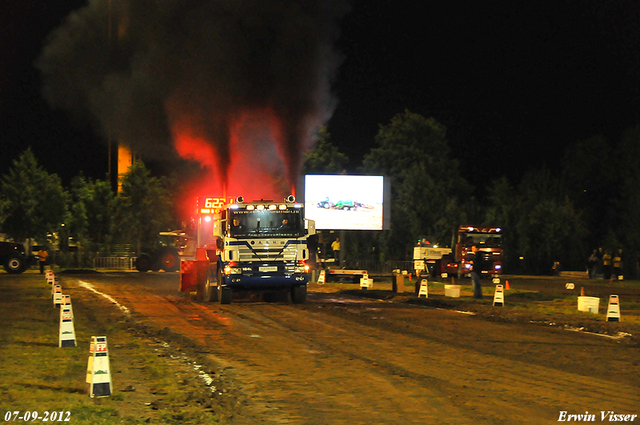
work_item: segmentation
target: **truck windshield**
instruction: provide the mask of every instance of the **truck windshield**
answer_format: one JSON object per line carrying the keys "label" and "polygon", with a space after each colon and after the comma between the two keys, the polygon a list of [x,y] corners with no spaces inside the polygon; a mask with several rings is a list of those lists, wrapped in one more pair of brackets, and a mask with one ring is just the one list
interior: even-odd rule
{"label": "truck windshield", "polygon": [[289,209],[287,210],[231,210],[228,219],[228,227],[230,236],[238,238],[265,237],[300,237],[305,235],[304,222],[301,209]]}
{"label": "truck windshield", "polygon": [[469,247],[474,245],[478,247],[501,247],[502,241],[502,235],[498,234],[474,233],[462,233],[460,236],[460,241],[464,246]]}

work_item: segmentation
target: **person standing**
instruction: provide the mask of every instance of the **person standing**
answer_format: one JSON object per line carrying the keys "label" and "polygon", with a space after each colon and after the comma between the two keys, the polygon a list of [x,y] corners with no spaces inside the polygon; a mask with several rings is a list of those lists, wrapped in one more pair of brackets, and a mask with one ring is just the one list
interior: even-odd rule
{"label": "person standing", "polygon": [[603,270],[604,278],[607,280],[611,278],[612,270],[612,258],[611,254],[609,250],[605,250],[605,252],[603,256]]}
{"label": "person standing", "polygon": [[337,266],[340,266],[340,254],[341,246],[340,239],[338,238],[337,237],[331,245],[332,250],[334,254],[334,258]]}
{"label": "person standing", "polygon": [[483,298],[480,280],[480,278],[482,271],[482,256],[479,252],[477,246],[474,245],[471,247],[472,253],[470,260],[471,266],[470,273],[472,281],[473,286],[474,298],[479,299]]}
{"label": "person standing", "polygon": [[44,274],[44,267],[48,257],[48,253],[45,248],[41,248],[38,252],[38,256],[40,269],[40,274]]}
{"label": "person standing", "polygon": [[613,275],[615,278],[615,280],[619,280],[622,275],[622,249],[618,249],[618,250],[613,256]]}
{"label": "person standing", "polygon": [[309,254],[309,258],[308,263],[310,268],[311,280],[313,283],[317,282],[318,272],[318,235],[314,234],[307,238],[307,246]]}
{"label": "person standing", "polygon": [[593,250],[593,252],[591,255],[588,259],[587,263],[588,271],[588,275],[589,279],[594,279],[596,275],[596,268],[598,260],[597,251],[598,250]]}

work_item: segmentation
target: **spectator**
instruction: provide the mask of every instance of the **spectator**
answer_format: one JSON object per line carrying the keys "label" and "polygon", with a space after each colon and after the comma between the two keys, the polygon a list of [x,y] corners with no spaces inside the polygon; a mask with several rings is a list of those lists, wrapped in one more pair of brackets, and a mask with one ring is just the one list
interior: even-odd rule
{"label": "spectator", "polygon": [[622,275],[622,264],[623,266],[622,257],[622,249],[618,249],[617,254],[616,252],[613,256],[613,275],[615,278],[615,280],[619,280]]}
{"label": "spectator", "polygon": [[594,279],[596,274],[596,268],[598,261],[597,250],[593,250],[593,252],[591,255],[588,259],[587,265],[588,271],[588,275],[589,279]]}
{"label": "spectator", "polygon": [[612,272],[612,258],[611,254],[609,250],[605,250],[603,257],[603,270],[604,278],[608,280],[609,279],[611,278]]}
{"label": "spectator", "polygon": [[482,271],[482,255],[478,251],[476,244],[471,247],[472,252],[472,256],[470,258],[471,267],[470,272],[471,277],[473,286],[474,298],[478,299],[482,299],[483,297],[480,280],[480,278]]}
{"label": "spectator", "polygon": [[337,238],[336,239],[331,245],[332,250],[334,254],[334,258],[337,266],[340,266],[340,257],[341,245],[340,240],[341,239]]}
{"label": "spectator", "polygon": [[38,252],[38,256],[40,269],[40,274],[44,274],[44,267],[47,261],[49,255],[46,249],[45,248],[41,248]]}

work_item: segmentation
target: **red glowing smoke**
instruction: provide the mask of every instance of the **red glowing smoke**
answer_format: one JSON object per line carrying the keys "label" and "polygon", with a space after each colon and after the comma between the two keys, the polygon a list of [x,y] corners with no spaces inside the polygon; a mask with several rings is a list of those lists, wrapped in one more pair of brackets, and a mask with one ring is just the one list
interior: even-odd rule
{"label": "red glowing smoke", "polygon": [[279,200],[294,192],[299,165],[287,160],[286,147],[283,142],[282,121],[272,108],[246,109],[231,116],[225,122],[227,128],[214,132],[222,137],[227,136],[227,140],[215,140],[212,135],[203,130],[205,126],[196,118],[183,116],[180,109],[173,105],[167,109],[172,123],[172,132],[176,150],[183,159],[197,161],[205,171],[204,176],[189,189],[189,198],[210,196],[231,197],[242,195],[248,200],[259,199],[268,199]]}
{"label": "red glowing smoke", "polygon": [[249,0],[201,0],[197,1],[169,0],[154,2],[123,0],[117,2],[93,0],[78,10],[51,34],[36,64],[42,73],[44,98],[55,108],[62,108],[99,126],[106,140],[124,140],[144,159],[174,161],[177,152],[182,158],[199,163],[207,175],[192,191],[208,196],[222,195],[280,199],[291,193],[296,185],[304,152],[312,146],[312,134],[331,117],[336,102],[330,89],[340,59],[333,47],[338,35],[338,22],[349,9],[344,0],[277,1]]}

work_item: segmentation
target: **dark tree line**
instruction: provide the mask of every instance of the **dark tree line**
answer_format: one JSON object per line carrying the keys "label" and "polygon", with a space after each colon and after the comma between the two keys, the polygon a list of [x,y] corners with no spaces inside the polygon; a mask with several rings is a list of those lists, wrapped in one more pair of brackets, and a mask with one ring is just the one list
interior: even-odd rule
{"label": "dark tree line", "polygon": [[27,250],[35,245],[45,246],[56,255],[58,264],[83,267],[90,266],[94,256],[109,256],[118,244],[129,244],[139,253],[141,247],[154,245],[159,231],[170,229],[175,221],[172,216],[171,181],[154,177],[142,162],[135,162],[122,180],[122,190],[115,194],[108,179],[102,180],[88,179],[81,174],[72,180],[69,188],[64,188],[58,175],[47,173],[38,163],[31,149],[27,149],[19,158],[13,161],[13,165],[0,180],[0,232],[13,241],[26,242]]}
{"label": "dark tree line", "polygon": [[[384,175],[391,180],[391,230],[379,232],[355,232],[347,254],[354,259],[371,259],[372,251],[379,260],[410,260],[414,242],[422,235],[434,235],[441,244],[451,244],[456,226],[463,224],[496,225],[504,229],[505,271],[517,273],[547,273],[553,261],[559,261],[565,269],[583,270],[592,249],[623,250],[624,268],[626,276],[636,276],[640,244],[640,170],[635,161],[640,157],[640,126],[630,128],[616,144],[598,135],[567,148],[561,168],[552,170],[543,166],[527,172],[519,182],[513,182],[504,177],[491,182],[482,192],[487,194],[481,200],[474,196],[474,187],[461,176],[459,163],[449,146],[446,128],[434,119],[406,111],[395,116],[388,124],[380,126],[373,148],[366,154],[359,173]],[[46,172],[37,162],[31,150],[27,149],[0,180],[0,232],[10,239],[48,245],[60,249],[63,256],[69,249],[69,240],[78,250],[76,262],[86,264],[94,255],[108,255],[114,244],[131,244],[138,253],[143,246],[153,245],[159,231],[176,228],[181,219],[171,215],[174,191],[172,179],[154,177],[142,162],[135,162],[122,182],[122,190],[115,195],[108,181],[89,179],[81,175],[74,178],[69,188],[64,188],[58,176]],[[324,129],[318,133],[316,148],[306,154],[305,173],[344,173],[348,158],[331,143],[331,135]]]}
{"label": "dark tree line", "polygon": [[[474,196],[474,188],[461,176],[459,163],[451,151],[447,138],[446,128],[434,119],[407,111],[396,115],[387,125],[381,125],[375,139],[375,146],[365,157],[360,173],[381,174],[391,179],[391,230],[373,235],[355,231],[352,239],[356,242],[348,249],[353,258],[368,258],[372,245],[378,249],[380,259],[409,261],[414,243],[420,235],[434,235],[443,244],[451,244],[455,227],[462,224],[495,225],[503,228],[506,272],[543,274],[549,272],[553,262],[558,260],[565,270],[585,270],[587,259],[593,249],[623,250],[624,270],[627,276],[637,276],[637,260],[640,253],[640,170],[635,161],[640,157],[640,126],[629,129],[618,143],[613,143],[598,135],[567,148],[561,168],[552,170],[543,166],[526,173],[519,182],[511,182],[505,176],[490,183],[482,200]],[[330,156],[326,133],[323,144],[316,149],[325,149],[324,153],[313,152],[314,157]]]}

